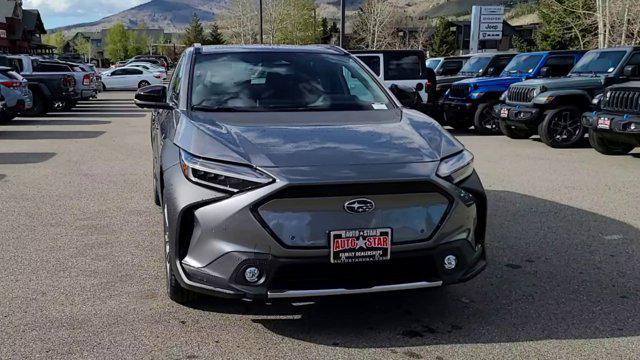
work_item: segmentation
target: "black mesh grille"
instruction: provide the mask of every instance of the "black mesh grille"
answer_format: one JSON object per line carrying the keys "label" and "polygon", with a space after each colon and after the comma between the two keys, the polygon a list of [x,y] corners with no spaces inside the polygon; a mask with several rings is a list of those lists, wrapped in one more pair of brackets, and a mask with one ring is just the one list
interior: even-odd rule
{"label": "black mesh grille", "polygon": [[627,112],[640,113],[640,91],[635,89],[623,89],[619,90],[612,90],[606,93],[605,97],[602,102],[602,109],[605,110],[620,112]]}
{"label": "black mesh grille", "polygon": [[437,270],[433,257],[427,256],[404,258],[399,257],[394,259],[392,255],[392,260],[378,263],[342,264],[332,264],[328,262],[302,264],[298,263],[283,263],[275,269],[268,287],[272,290],[302,290],[339,288],[354,289],[393,284],[426,281],[432,281],[437,279]]}
{"label": "black mesh grille", "polygon": [[450,91],[450,95],[451,97],[460,98],[465,98],[469,93],[470,89],[469,85],[459,84],[455,84],[451,86]]}
{"label": "black mesh grille", "polygon": [[512,102],[528,103],[532,101],[534,97],[535,88],[522,86],[513,86],[509,88],[508,96],[508,100]]}

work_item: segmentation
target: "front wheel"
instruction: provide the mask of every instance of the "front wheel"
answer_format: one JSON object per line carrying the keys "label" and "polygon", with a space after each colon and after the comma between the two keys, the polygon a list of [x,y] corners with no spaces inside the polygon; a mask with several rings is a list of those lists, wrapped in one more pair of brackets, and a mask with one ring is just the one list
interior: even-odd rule
{"label": "front wheel", "polygon": [[543,121],[539,126],[538,130],[541,140],[547,145],[553,148],[568,148],[576,146],[583,140],[586,129],[582,126],[581,119],[581,112],[576,107],[563,107],[547,112]]}
{"label": "front wheel", "polygon": [[164,244],[165,266],[166,279],[167,293],[170,299],[180,304],[184,304],[193,301],[196,297],[196,293],[182,287],[175,275],[171,263],[174,259],[171,255],[167,221],[167,210],[166,205],[163,207],[164,233]]}
{"label": "front wheel", "polygon": [[499,120],[495,115],[494,117],[493,108],[498,102],[490,102],[479,105],[477,110],[474,116],[474,126],[477,132],[482,135],[497,135],[501,133],[499,125]]}
{"label": "front wheel", "polygon": [[592,147],[597,151],[602,154],[607,155],[623,155],[627,154],[633,150],[635,146],[631,144],[623,143],[610,139],[598,132],[591,129],[589,131],[589,141]]}
{"label": "front wheel", "polygon": [[22,112],[23,115],[33,117],[46,115],[51,105],[43,95],[38,91],[33,91],[33,104],[31,108]]}
{"label": "front wheel", "polygon": [[0,123],[6,123],[14,119],[18,115],[14,112],[12,111],[4,111],[0,113]]}

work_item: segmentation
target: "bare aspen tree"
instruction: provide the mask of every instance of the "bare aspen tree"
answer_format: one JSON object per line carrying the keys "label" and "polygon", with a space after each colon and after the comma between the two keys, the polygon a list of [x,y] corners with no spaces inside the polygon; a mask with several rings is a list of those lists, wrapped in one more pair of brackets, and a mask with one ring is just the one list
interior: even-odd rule
{"label": "bare aspen tree", "polygon": [[382,49],[397,41],[396,25],[399,14],[398,8],[386,0],[365,0],[357,14],[353,30],[353,38],[354,44],[362,48],[377,49]]}
{"label": "bare aspen tree", "polygon": [[258,8],[256,0],[233,0],[228,8],[221,15],[220,26],[229,43],[236,44],[249,44],[256,43],[259,31]]}

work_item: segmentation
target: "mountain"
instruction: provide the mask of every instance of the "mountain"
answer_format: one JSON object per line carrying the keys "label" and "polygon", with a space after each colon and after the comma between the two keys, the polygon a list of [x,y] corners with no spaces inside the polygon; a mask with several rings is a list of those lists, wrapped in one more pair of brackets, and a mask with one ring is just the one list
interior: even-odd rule
{"label": "mountain", "polygon": [[[79,31],[97,31],[110,27],[116,23],[121,22],[130,28],[137,28],[142,22],[150,28],[161,28],[168,32],[181,32],[192,18],[193,13],[197,13],[201,20],[206,22],[212,20],[228,6],[234,0],[152,0],[145,3],[94,22],[71,25],[49,30],[53,32],[60,31],[72,34]],[[528,2],[536,0],[388,0],[399,6],[409,14],[428,17],[447,16],[456,16],[469,14],[472,5],[493,5],[502,4],[508,6],[512,6],[518,3]],[[318,7],[318,16],[333,19],[339,18],[339,12],[340,0],[315,0]],[[352,15],[361,6],[364,0],[346,0],[347,12]]]}

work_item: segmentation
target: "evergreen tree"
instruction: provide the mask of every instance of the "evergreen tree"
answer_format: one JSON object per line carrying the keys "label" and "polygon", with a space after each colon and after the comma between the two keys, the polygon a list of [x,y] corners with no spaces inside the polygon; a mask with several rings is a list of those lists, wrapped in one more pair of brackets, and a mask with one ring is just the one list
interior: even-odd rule
{"label": "evergreen tree", "polygon": [[332,34],[339,34],[340,32],[340,31],[339,27],[338,27],[336,22],[334,21],[329,29],[329,33]]}
{"label": "evergreen tree", "polygon": [[206,40],[203,44],[212,45],[218,45],[225,44],[225,41],[223,36],[217,24],[218,23],[212,23],[209,30],[208,36]]}
{"label": "evergreen tree", "polygon": [[451,28],[455,25],[442,16],[437,21],[434,34],[429,47],[429,56],[434,57],[449,56],[454,54],[457,48],[455,32],[451,31]]}
{"label": "evergreen tree", "polygon": [[185,30],[185,36],[184,34],[183,44],[187,46],[191,46],[196,43],[204,43],[206,39],[205,36],[204,29],[201,23],[200,19],[196,13],[194,13],[192,19],[191,23],[189,24]]}
{"label": "evergreen tree", "polygon": [[324,38],[330,35],[329,30],[328,19],[325,17],[323,17],[321,21],[321,37]]}

